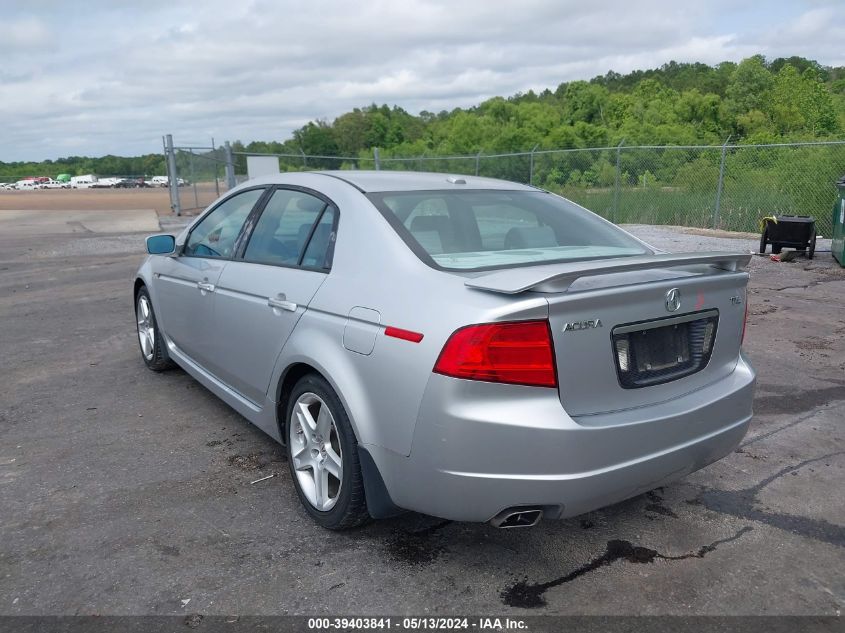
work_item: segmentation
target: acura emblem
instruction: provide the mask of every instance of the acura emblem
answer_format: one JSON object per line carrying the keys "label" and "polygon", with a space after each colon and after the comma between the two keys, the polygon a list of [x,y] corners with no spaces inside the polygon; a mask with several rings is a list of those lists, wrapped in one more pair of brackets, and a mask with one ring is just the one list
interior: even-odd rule
{"label": "acura emblem", "polygon": [[674,288],[669,290],[666,294],[665,304],[667,311],[672,312],[676,311],[680,308],[681,302],[681,294],[678,288]]}
{"label": "acura emblem", "polygon": [[589,320],[570,322],[566,323],[562,331],[565,332],[569,331],[593,329],[603,327],[602,323],[600,319]]}

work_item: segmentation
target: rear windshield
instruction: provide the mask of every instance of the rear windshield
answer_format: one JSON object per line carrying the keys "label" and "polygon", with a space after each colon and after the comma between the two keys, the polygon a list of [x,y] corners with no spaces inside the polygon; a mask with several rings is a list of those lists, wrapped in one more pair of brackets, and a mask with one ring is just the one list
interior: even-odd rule
{"label": "rear windshield", "polygon": [[538,263],[640,255],[650,252],[639,242],[587,210],[565,199],[540,191],[450,190],[373,193],[368,196],[420,258],[437,267],[456,270],[474,270],[500,268]]}

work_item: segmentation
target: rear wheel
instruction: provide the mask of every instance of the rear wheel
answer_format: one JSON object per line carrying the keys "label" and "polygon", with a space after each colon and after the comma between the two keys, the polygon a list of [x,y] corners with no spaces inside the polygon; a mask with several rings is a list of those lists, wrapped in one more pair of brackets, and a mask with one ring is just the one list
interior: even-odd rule
{"label": "rear wheel", "polygon": [[135,308],[138,338],[143,360],[148,368],[154,371],[162,371],[174,366],[166,355],[163,338],[160,333],[150,297],[146,287],[142,286],[137,292]]}
{"label": "rear wheel", "polygon": [[764,228],[760,240],[760,245],[759,251],[762,255],[766,252],[767,240],[767,228]]}
{"label": "rear wheel", "polygon": [[814,227],[811,233],[807,254],[808,259],[812,260],[814,257],[815,250],[817,238],[816,232]]}
{"label": "rear wheel", "polygon": [[287,447],[289,467],[297,493],[305,509],[314,521],[325,528],[339,530],[355,527],[370,520],[365,501],[363,482],[358,457],[357,442],[347,415],[337,395],[325,379],[315,374],[309,374],[300,379],[293,388],[287,409]]}

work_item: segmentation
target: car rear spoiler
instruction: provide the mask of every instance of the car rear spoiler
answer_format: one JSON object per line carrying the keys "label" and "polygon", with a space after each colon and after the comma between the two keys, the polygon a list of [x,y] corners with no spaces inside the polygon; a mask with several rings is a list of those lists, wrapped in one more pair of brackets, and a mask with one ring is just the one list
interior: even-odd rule
{"label": "car rear spoiler", "polygon": [[565,292],[578,278],[650,269],[669,268],[705,264],[718,269],[734,272],[748,265],[751,254],[724,252],[695,252],[627,257],[515,268],[483,274],[467,280],[464,284],[470,288],[506,294],[516,294],[530,290],[541,292]]}

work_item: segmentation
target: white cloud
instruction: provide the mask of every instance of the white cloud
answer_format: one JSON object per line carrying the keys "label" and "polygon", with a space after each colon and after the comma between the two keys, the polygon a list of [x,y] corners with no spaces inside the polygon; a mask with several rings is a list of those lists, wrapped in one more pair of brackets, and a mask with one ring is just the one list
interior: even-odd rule
{"label": "white cloud", "polygon": [[19,19],[14,19],[7,21],[0,21],[0,53],[7,54],[13,54],[19,52],[29,52],[50,47],[50,31],[43,21],[34,16],[27,16]]}
{"label": "white cloud", "polygon": [[487,97],[556,87],[559,82],[660,65],[670,60],[715,63],[760,52],[769,56],[800,54],[833,65],[843,64],[845,10],[836,3],[780,4],[775,12],[767,2],[754,11],[726,0],[692,6],[672,0],[612,1],[596,3],[578,1],[524,0],[519,3],[497,0],[372,0],[356,3],[321,0],[305,3],[265,0],[233,3],[228,0],[198,2],[154,0],[143,2],[94,0],[78,11],[63,2],[13,0],[0,25],[0,51],[4,59],[0,75],[0,160],[36,159],[71,154],[132,154],[159,150],[161,134],[171,132],[178,139],[281,139],[312,118],[332,118],[352,108],[374,102],[396,104],[414,113],[472,105]]}

